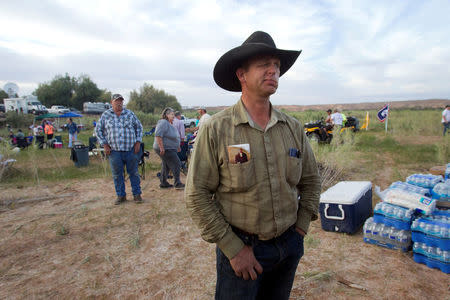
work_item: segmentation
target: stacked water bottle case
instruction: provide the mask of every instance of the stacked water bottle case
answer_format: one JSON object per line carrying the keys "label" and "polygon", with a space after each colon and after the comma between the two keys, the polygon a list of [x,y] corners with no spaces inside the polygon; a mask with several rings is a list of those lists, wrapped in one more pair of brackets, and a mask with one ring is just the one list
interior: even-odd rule
{"label": "stacked water bottle case", "polygon": [[[394,182],[388,189],[378,194],[383,201],[378,203],[374,210],[374,216],[366,220],[363,229],[364,238],[365,242],[393,249],[409,251],[413,241],[413,255],[416,262],[425,264],[432,268],[437,268],[446,273],[450,273],[450,210],[440,209],[442,203],[450,203],[449,193],[450,189],[450,180],[444,181],[443,177],[429,174],[414,174],[406,178],[406,182]],[[448,164],[446,174],[450,171],[450,164]],[[450,207],[445,205],[441,207]]]}
{"label": "stacked water bottle case", "polygon": [[413,249],[414,255],[414,259],[416,262],[425,264],[430,267],[437,268],[446,273],[450,273],[450,212],[437,210],[430,216],[421,217],[413,221],[411,229],[412,229],[412,239],[414,243]]}
{"label": "stacked water bottle case", "polygon": [[403,251],[408,251],[411,247],[411,222],[413,214],[413,210],[386,203],[378,203],[374,210],[374,217],[369,218],[365,223],[363,228],[364,240],[365,242],[393,249],[399,249]]}

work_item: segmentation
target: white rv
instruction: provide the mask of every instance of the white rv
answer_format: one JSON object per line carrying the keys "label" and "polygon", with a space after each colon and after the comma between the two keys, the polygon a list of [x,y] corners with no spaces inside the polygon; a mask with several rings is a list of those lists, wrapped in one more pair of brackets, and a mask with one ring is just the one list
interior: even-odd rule
{"label": "white rv", "polygon": [[110,103],[96,102],[86,102],[84,103],[83,104],[83,112],[87,114],[100,114],[112,107],[111,106]]}
{"label": "white rv", "polygon": [[30,113],[31,114],[43,114],[47,113],[47,111],[40,101],[39,101],[37,97],[32,95],[28,95],[30,96],[26,96],[18,98],[5,98],[4,100],[5,110],[6,112],[10,111],[14,111],[19,112],[26,114]]}

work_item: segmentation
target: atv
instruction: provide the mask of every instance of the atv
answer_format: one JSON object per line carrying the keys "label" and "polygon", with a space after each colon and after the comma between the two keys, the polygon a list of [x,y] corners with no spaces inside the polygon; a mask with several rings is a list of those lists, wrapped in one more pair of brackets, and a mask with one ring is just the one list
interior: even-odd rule
{"label": "atv", "polygon": [[[324,120],[322,119],[316,121],[304,124],[304,128],[306,136],[312,141],[323,143],[330,143],[333,137],[333,130],[329,129],[325,131],[326,126]],[[349,116],[347,120],[342,128],[341,128],[339,133],[342,133],[346,130],[350,130],[353,132],[357,132],[359,129],[359,120],[355,117]]]}
{"label": "atv", "polygon": [[332,138],[332,130],[327,130],[326,134],[324,130],[326,126],[323,119],[312,122],[306,123],[304,125],[305,135],[312,141],[323,143],[330,143]]}

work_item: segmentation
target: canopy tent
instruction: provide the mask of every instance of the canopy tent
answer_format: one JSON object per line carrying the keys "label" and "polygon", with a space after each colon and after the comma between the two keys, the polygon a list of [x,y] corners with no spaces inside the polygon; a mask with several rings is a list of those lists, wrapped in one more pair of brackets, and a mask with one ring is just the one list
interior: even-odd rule
{"label": "canopy tent", "polygon": [[[77,114],[72,112],[69,112],[61,115],[57,114],[49,113],[42,115],[36,116],[34,121],[38,120],[47,119],[56,119],[57,124],[57,128],[59,128],[59,121],[61,118],[81,118],[83,117],[81,114]],[[80,120],[80,124],[77,126],[83,127],[81,120],[81,119]]]}
{"label": "canopy tent", "polygon": [[57,116],[60,118],[68,118],[73,117],[71,118],[76,117],[84,117],[80,114],[78,114],[71,112],[70,112]]}

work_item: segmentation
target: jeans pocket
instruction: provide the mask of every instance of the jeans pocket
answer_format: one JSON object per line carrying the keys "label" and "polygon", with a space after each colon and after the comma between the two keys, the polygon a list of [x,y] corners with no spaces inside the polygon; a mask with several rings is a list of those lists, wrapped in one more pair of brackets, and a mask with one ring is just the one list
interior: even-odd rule
{"label": "jeans pocket", "polygon": [[304,236],[303,236],[298,232],[294,229],[292,233],[291,232],[290,243],[290,247],[292,251],[293,255],[299,255],[299,257],[302,257],[304,253]]}
{"label": "jeans pocket", "polygon": [[216,271],[221,272],[222,272],[226,274],[231,274],[229,275],[235,276],[235,273],[231,265],[230,261],[226,255],[219,249],[221,248],[216,247],[216,252],[217,260],[216,262],[218,270]]}

